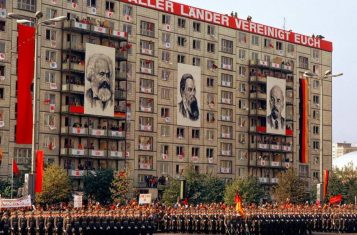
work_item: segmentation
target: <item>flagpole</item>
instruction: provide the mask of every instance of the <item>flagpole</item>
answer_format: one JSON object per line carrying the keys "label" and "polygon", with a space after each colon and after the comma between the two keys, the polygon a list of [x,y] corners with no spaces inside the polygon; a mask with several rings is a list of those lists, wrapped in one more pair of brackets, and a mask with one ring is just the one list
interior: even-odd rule
{"label": "flagpole", "polygon": [[14,157],[12,157],[12,167],[11,171],[12,173],[11,188],[11,200],[13,196],[13,191],[14,177]]}

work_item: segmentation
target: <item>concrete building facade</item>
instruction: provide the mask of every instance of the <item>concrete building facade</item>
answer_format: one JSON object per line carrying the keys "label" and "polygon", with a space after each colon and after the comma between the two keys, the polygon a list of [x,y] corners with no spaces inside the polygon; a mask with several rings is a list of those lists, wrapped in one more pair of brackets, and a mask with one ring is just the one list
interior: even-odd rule
{"label": "concrete building facade", "polygon": [[[0,0],[1,11],[0,28],[0,53],[5,56],[0,62],[0,75],[5,78],[0,80],[0,110],[3,123],[0,131],[2,152],[1,177],[9,177],[13,158],[23,172],[28,171],[31,158],[31,146],[16,144],[15,137],[17,90],[17,26],[14,20],[4,18],[8,12],[18,13],[29,19],[33,18],[36,11],[43,11],[45,19],[63,15],[68,16],[69,21],[39,27],[38,43],[39,81],[38,118],[39,134],[36,140],[37,147],[44,150],[46,164],[53,163],[62,166],[74,180],[74,188],[81,190],[81,180],[87,170],[110,168],[115,170],[128,169],[136,187],[144,190],[153,185],[148,185],[148,179],[170,176],[177,177],[191,164],[197,172],[216,175],[229,181],[237,177],[257,176],[262,184],[268,187],[277,183],[277,174],[289,167],[294,167],[309,187],[319,182],[321,169],[331,169],[332,123],[332,79],[311,78],[308,82],[308,96],[307,131],[304,135],[307,140],[307,160],[303,163],[300,158],[301,146],[301,102],[299,81],[308,70],[320,76],[327,70],[332,70],[332,44],[317,37],[309,37],[247,21],[167,1],[61,0]],[[73,110],[71,106],[83,106],[85,42],[116,47],[116,112],[113,118],[89,115]],[[193,65],[200,68],[199,108],[201,116],[198,127],[178,125],[179,87],[177,64]],[[267,130],[271,94],[268,90],[268,77],[284,80],[285,116],[284,133],[274,134]],[[114,32],[126,32],[129,38],[115,37]]]}

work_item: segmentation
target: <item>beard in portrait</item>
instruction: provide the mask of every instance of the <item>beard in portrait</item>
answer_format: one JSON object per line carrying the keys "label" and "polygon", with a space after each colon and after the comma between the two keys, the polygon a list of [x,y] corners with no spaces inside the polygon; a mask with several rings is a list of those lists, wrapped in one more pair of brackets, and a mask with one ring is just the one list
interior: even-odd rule
{"label": "beard in portrait", "polygon": [[91,108],[100,108],[104,111],[107,106],[112,106],[114,102],[113,91],[113,86],[112,88],[113,80],[113,63],[112,59],[108,56],[103,54],[93,54],[89,59],[87,63],[86,74],[86,78],[90,84],[90,88],[86,92],[86,97],[87,101],[91,104]]}
{"label": "beard in portrait", "polygon": [[273,86],[271,90],[270,91],[270,96],[269,100],[271,111],[270,115],[268,116],[267,123],[271,129],[278,130],[286,129],[285,128],[285,119],[282,114],[284,109],[284,95],[282,89],[278,86]]}
{"label": "beard in portrait", "polygon": [[198,102],[196,96],[196,91],[195,82],[193,76],[190,74],[184,74],[181,79],[180,82],[180,93],[182,100],[178,103],[179,107],[179,112],[184,116],[182,117],[188,118],[192,121],[195,121],[199,119],[199,111]]}

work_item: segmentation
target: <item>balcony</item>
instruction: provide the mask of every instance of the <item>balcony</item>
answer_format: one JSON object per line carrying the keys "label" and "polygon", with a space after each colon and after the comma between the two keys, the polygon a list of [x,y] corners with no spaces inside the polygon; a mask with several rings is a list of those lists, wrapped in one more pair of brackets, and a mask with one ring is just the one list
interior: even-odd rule
{"label": "balcony", "polygon": [[107,136],[107,130],[105,129],[94,129],[90,128],[89,131],[89,135],[97,137],[103,137]]}
{"label": "balcony", "polygon": [[151,68],[141,67],[140,71],[142,72],[140,73],[153,74],[152,71],[152,69]]}
{"label": "balcony", "polygon": [[95,171],[87,170],[68,170],[68,175],[71,177],[82,177],[89,174],[89,173],[94,174],[95,174]]}
{"label": "balcony", "polygon": [[265,116],[267,115],[267,113],[266,109],[250,109],[250,115]]}
{"label": "balcony", "polygon": [[264,166],[262,167],[268,166],[269,161],[265,160],[258,160],[257,163],[258,166]]}
{"label": "balcony", "polygon": [[124,131],[120,131],[110,130],[108,132],[108,136],[110,137],[123,138],[124,136]]}
{"label": "balcony", "polygon": [[61,127],[61,133],[64,134],[81,135],[88,135],[88,128],[76,127]]}
{"label": "balcony", "polygon": [[92,149],[90,150],[89,151],[89,156],[92,157],[105,157],[106,155],[106,151],[104,150],[98,150]]}
{"label": "balcony", "polygon": [[141,53],[143,54],[150,55],[154,55],[154,53],[152,49],[142,48],[141,49]]}
{"label": "balcony", "polygon": [[222,121],[232,121],[232,120],[231,116],[226,115],[222,115],[221,118]]}
{"label": "balcony", "polygon": [[221,137],[224,138],[228,139],[232,138],[232,134],[230,133],[223,133],[223,131]]}
{"label": "balcony", "polygon": [[121,80],[126,80],[127,78],[127,73],[125,72],[121,72],[118,70],[115,71],[116,75],[115,73],[116,76],[116,79]]}
{"label": "balcony", "polygon": [[152,148],[150,144],[141,144],[140,142],[139,146],[139,150],[141,150],[150,151]]}
{"label": "balcony", "polygon": [[183,161],[184,159],[184,154],[178,154],[177,157],[179,161]]}
{"label": "balcony", "polygon": [[269,67],[269,63],[268,61],[260,60],[250,60],[250,65],[254,66]]}
{"label": "balcony", "polygon": [[146,93],[152,93],[152,90],[154,90],[150,87],[145,87],[141,86],[140,89],[141,92]]}
{"label": "balcony", "polygon": [[220,173],[225,174],[230,174],[231,172],[231,168],[227,167],[220,167]]}
{"label": "balcony", "polygon": [[259,74],[259,75],[255,73],[251,75],[250,78],[251,82],[257,82],[265,84],[267,81],[267,80],[266,76]]}
{"label": "balcony", "polygon": [[270,147],[271,150],[281,150],[281,145],[279,144],[271,144]]}
{"label": "balcony", "polygon": [[271,161],[270,166],[273,167],[280,167],[281,166],[281,162],[277,161]]}
{"label": "balcony", "polygon": [[85,89],[85,86],[84,85],[68,84],[63,84],[62,87],[62,91],[68,91],[73,92],[84,93]]}
{"label": "balcony", "polygon": [[84,106],[68,105],[63,105],[61,109],[62,112],[66,112],[73,113],[83,114],[84,112]]}
{"label": "balcony", "polygon": [[153,129],[151,124],[145,124],[147,125],[143,124],[140,124],[140,130],[143,131],[152,131],[152,129]]}
{"label": "balcony", "polygon": [[231,150],[221,150],[221,154],[225,156],[231,156],[232,152],[231,154]]}
{"label": "balcony", "polygon": [[126,92],[121,90],[116,90],[115,93],[115,99],[122,99],[120,100],[126,99]]}
{"label": "balcony", "polygon": [[120,151],[108,151],[108,153],[109,157],[116,158],[124,158],[124,152]]}
{"label": "balcony", "polygon": [[222,81],[222,86],[229,87],[233,86],[231,85],[233,84],[229,81]]}
{"label": "balcony", "polygon": [[266,93],[258,92],[251,92],[250,94],[250,98],[252,99],[256,99],[265,100],[267,99],[267,95]]}
{"label": "balcony", "polygon": [[287,71],[292,72],[293,70],[292,66],[288,65],[282,64],[281,67],[282,70],[286,70]]}
{"label": "balcony", "polygon": [[150,170],[152,169],[152,164],[148,163],[139,163],[139,169]]}
{"label": "balcony", "polygon": [[141,105],[140,107],[140,111],[145,112],[152,112],[152,107],[150,106],[145,106]]}
{"label": "balcony", "polygon": [[258,149],[262,149],[265,150],[269,149],[269,145],[267,144],[258,143],[257,146]]}
{"label": "balcony", "polygon": [[192,156],[191,159],[193,163],[198,163],[199,159],[199,157],[197,156]]}
{"label": "balcony", "polygon": [[293,165],[292,164],[291,162],[284,162],[283,165],[283,167],[288,168],[289,168]]}
{"label": "balcony", "polygon": [[278,179],[279,178],[271,178],[271,181],[269,181],[273,184],[277,184],[279,182]]}
{"label": "balcony", "polygon": [[226,64],[222,63],[222,69],[231,70],[232,70],[232,65],[230,64]]}
{"label": "balcony", "polygon": [[264,184],[268,184],[269,182],[269,178],[267,177],[259,177],[258,179],[259,183]]}
{"label": "balcony", "polygon": [[289,129],[286,129],[286,135],[289,136],[293,136],[293,130]]}
{"label": "balcony", "polygon": [[74,156],[83,156],[87,155],[87,150],[85,149],[68,148],[61,148],[61,155]]}
{"label": "balcony", "polygon": [[84,63],[70,62],[66,62],[62,63],[62,69],[65,70],[66,70],[79,73],[84,73],[85,69]]}
{"label": "balcony", "polygon": [[222,103],[227,104],[231,104],[232,100],[229,98],[222,98],[221,101]]}
{"label": "balcony", "polygon": [[261,133],[266,133],[266,126],[256,126],[256,132]]}
{"label": "balcony", "polygon": [[292,151],[292,147],[289,145],[282,145],[282,150],[287,152],[291,152]]}
{"label": "balcony", "polygon": [[271,63],[270,66],[275,69],[281,69],[281,64],[275,63]]}

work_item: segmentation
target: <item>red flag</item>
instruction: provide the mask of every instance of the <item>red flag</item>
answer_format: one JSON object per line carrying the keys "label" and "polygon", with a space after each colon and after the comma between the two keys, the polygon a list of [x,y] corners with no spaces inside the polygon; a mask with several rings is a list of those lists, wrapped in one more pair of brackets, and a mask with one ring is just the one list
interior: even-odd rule
{"label": "red flag", "polygon": [[13,160],[13,168],[12,166],[13,170],[13,174],[16,175],[20,174],[20,172],[15,160]]}
{"label": "red flag", "polygon": [[340,193],[339,195],[331,197],[330,198],[329,202],[331,203],[329,204],[333,204],[338,203],[342,201],[342,196]]}
{"label": "red flag", "polygon": [[183,201],[183,203],[185,206],[188,205],[188,199],[186,197]]}
{"label": "red flag", "polygon": [[324,170],[324,174],[323,185],[323,199],[326,197],[327,193],[328,184],[329,178],[329,170]]}
{"label": "red flag", "polygon": [[35,31],[34,27],[30,27],[22,24],[18,24],[18,64],[17,62],[18,70],[18,81],[17,104],[16,141],[17,144],[31,144],[32,140],[32,101],[31,88],[33,80],[34,70],[34,59],[35,35]]}
{"label": "red flag", "polygon": [[234,200],[236,204],[236,210],[241,216],[245,216],[243,215],[245,214],[243,209],[241,197],[239,196],[238,192],[236,192]]}
{"label": "red flag", "polygon": [[43,174],[43,165],[44,159],[43,152],[42,150],[38,150],[36,153],[36,175],[35,188],[35,192],[37,193],[42,192],[42,188]]}

